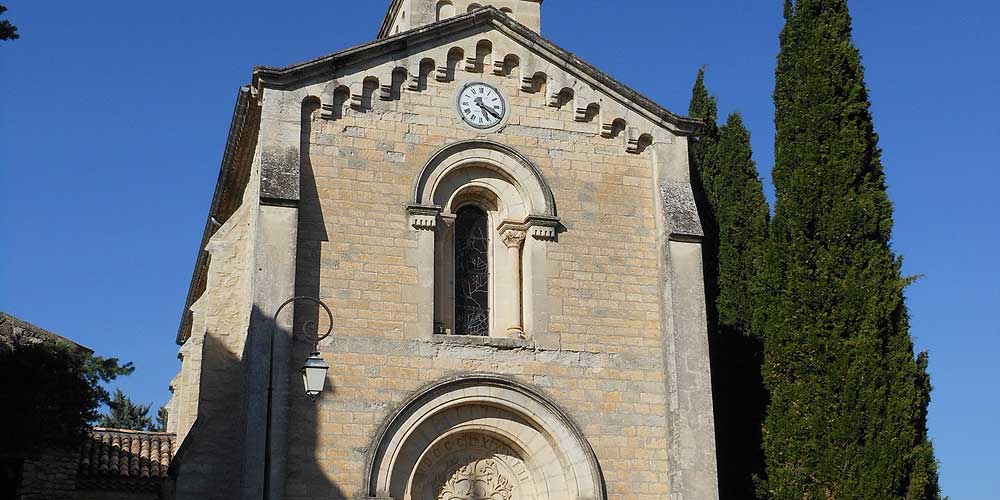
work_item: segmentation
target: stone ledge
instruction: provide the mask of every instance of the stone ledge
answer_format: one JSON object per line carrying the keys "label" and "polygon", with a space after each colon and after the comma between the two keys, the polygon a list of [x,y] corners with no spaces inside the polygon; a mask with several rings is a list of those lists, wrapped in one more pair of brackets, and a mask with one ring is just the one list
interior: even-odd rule
{"label": "stone ledge", "polygon": [[500,349],[520,349],[531,348],[532,344],[528,340],[493,337],[491,337],[452,335],[434,334],[431,341],[434,343],[459,345],[468,346],[482,346]]}

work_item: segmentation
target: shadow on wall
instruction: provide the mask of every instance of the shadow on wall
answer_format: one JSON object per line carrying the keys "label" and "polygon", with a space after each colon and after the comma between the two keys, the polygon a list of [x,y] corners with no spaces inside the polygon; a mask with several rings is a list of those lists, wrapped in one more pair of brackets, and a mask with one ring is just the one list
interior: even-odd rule
{"label": "shadow on wall", "polygon": [[[245,414],[246,389],[255,383],[246,379],[245,366],[217,332],[207,332],[204,338],[199,417],[175,461],[177,467],[170,473],[176,480],[169,488],[165,498],[212,500],[230,500],[240,497],[243,460],[240,451],[259,444],[245,442],[246,419],[235,421],[233,416]],[[330,481],[321,463],[323,448],[319,434],[319,403],[306,398],[299,370],[315,344],[302,336],[303,326],[309,323],[308,331],[312,334],[317,323],[325,332],[325,317],[320,322],[318,306],[297,301],[294,306],[295,328],[288,360],[287,400],[273,399],[271,411],[280,411],[283,405],[287,410],[287,433],[284,445],[271,443],[275,449],[284,448],[285,456],[272,456],[270,467],[278,472],[283,468],[285,499],[303,498],[348,499],[348,495]],[[326,240],[325,232],[316,235],[315,228],[323,225],[313,169],[309,160],[311,121],[320,108],[319,99],[304,101],[301,137],[301,195],[295,295],[319,298],[320,242]],[[277,342],[281,339],[272,311],[261,311],[254,306],[250,324],[269,325],[262,329]],[[249,359],[251,346],[261,342],[248,336],[244,348],[243,359]],[[332,397],[337,389],[328,383],[321,397]],[[272,428],[272,437],[282,430]],[[312,233],[305,232],[305,228],[312,228]],[[264,436],[253,436],[263,441]]]}
{"label": "shadow on wall", "polygon": [[[289,368],[290,388],[286,499],[321,498],[335,500],[347,500],[349,496],[327,477],[332,472],[325,469],[320,462],[323,458],[323,440],[319,433],[321,415],[319,401],[311,401],[303,395],[299,369],[314,347],[313,342],[297,334],[293,339]],[[300,134],[300,195],[295,295],[322,299],[320,292],[321,244],[328,241],[311,159],[311,138],[314,120],[318,119],[321,105],[317,97],[309,97],[303,102]],[[318,329],[321,333],[326,331],[326,317],[320,317],[320,307],[304,301],[295,304],[295,332],[302,332],[305,325],[317,325],[306,328],[311,334]],[[335,395],[337,388],[328,380],[321,398],[330,398]]]}
{"label": "shadow on wall", "polygon": [[763,346],[760,340],[749,337],[742,332],[720,327],[717,306],[719,225],[716,216],[707,200],[700,172],[692,166],[690,172],[697,205],[705,235],[703,246],[704,276],[706,287],[706,306],[712,382],[712,392],[715,422],[716,446],[720,500],[740,500],[756,497],[756,481],[764,476],[764,457],[762,447],[762,426],[767,407],[768,395],[762,379]]}
{"label": "shadow on wall", "polygon": [[208,331],[204,336],[202,348],[201,383],[199,398],[199,417],[172,461],[171,474],[173,490],[166,498],[202,498],[208,500],[222,500],[230,498],[237,489],[232,487],[232,482],[239,480],[241,460],[227,455],[239,453],[243,449],[242,422],[233,422],[229,416],[242,414],[242,363],[219,338],[219,333]]}

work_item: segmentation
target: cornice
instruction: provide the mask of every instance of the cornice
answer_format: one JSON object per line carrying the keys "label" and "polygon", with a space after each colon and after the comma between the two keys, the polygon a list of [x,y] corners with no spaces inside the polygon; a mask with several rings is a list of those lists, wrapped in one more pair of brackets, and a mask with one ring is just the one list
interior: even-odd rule
{"label": "cornice", "polygon": [[191,307],[204,291],[209,261],[209,255],[206,248],[210,239],[231,214],[230,208],[243,194],[243,187],[239,181],[242,177],[239,172],[240,168],[238,159],[240,147],[245,145],[247,140],[256,140],[246,136],[255,134],[259,125],[259,107],[249,86],[239,88],[239,90],[214,194],[197,254],[195,266],[184,305],[176,339],[178,345],[182,344],[189,338],[192,321]]}
{"label": "cornice", "polygon": [[492,6],[488,6],[478,10],[314,59],[284,67],[257,66],[253,75],[253,85],[258,91],[266,88],[282,90],[293,89],[322,76],[335,73],[338,69],[380,57],[386,54],[440,39],[443,34],[475,29],[487,24],[567,72],[573,74],[626,107],[632,109],[653,123],[681,136],[693,135],[704,122],[674,113],[521,24],[511,19]]}

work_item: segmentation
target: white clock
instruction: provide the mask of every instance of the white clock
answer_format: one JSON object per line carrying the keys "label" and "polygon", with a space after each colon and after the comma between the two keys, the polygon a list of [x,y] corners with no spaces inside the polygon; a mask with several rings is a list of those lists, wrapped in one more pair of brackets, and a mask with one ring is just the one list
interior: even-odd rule
{"label": "white clock", "polygon": [[470,82],[459,89],[457,100],[457,110],[462,119],[469,125],[477,129],[489,129],[500,125],[506,116],[507,110],[506,100],[499,90],[493,86],[482,82]]}

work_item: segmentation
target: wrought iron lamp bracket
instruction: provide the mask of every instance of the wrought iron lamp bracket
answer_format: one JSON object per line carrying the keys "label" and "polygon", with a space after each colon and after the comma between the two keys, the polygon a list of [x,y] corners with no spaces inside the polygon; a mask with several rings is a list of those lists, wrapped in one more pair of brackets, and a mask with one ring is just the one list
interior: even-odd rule
{"label": "wrought iron lamp bracket", "polygon": [[[314,350],[318,351],[318,343],[330,336],[333,330],[333,317],[332,312],[326,304],[317,298],[306,296],[298,296],[287,300],[279,306],[274,316],[276,322],[282,310],[288,305],[298,301],[304,301],[311,302],[320,306],[327,313],[329,320],[329,325],[327,331],[319,336],[318,327],[317,321],[308,321],[303,324],[301,331],[302,336],[314,342],[315,346]],[[293,328],[293,338],[295,333]],[[310,331],[315,332],[310,335]]]}

